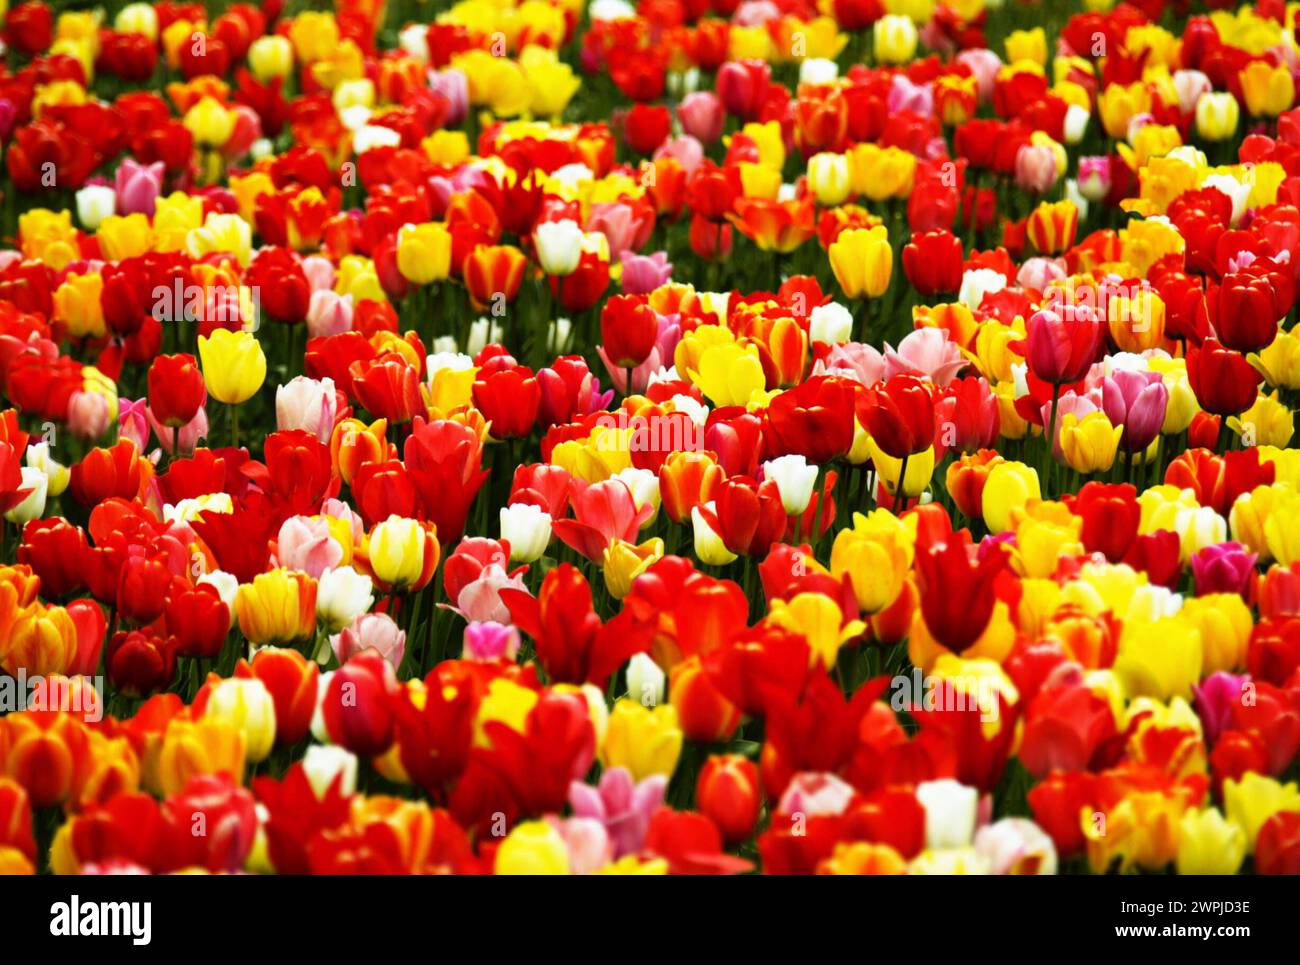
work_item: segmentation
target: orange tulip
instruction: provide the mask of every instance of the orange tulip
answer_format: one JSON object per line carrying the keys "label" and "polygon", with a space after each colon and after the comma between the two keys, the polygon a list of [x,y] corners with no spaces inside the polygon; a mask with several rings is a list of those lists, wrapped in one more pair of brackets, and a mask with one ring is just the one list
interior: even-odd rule
{"label": "orange tulip", "polygon": [[815,233],[815,202],[811,195],[802,199],[782,201],[754,198],[743,198],[736,200],[736,214],[728,214],[728,219],[762,250],[790,253]]}
{"label": "orange tulip", "polygon": [[481,310],[491,306],[495,309],[499,301],[512,302],[517,295],[522,281],[527,259],[517,247],[506,245],[480,245],[466,259],[464,267],[464,280],[473,304]]}
{"label": "orange tulip", "polygon": [[690,519],[692,509],[711,500],[715,491],[726,475],[711,453],[694,451],[676,451],[669,455],[660,468],[659,476],[662,504],[665,511],[674,522],[679,523]]}

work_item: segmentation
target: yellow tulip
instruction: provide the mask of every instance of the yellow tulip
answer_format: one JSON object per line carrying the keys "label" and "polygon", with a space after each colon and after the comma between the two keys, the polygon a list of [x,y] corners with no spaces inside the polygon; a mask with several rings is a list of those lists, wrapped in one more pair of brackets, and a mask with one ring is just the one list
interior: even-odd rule
{"label": "yellow tulip", "polygon": [[1227,778],[1223,785],[1223,803],[1227,819],[1244,830],[1248,852],[1253,853],[1258,834],[1265,822],[1275,814],[1284,811],[1300,811],[1300,793],[1295,782],[1284,784],[1273,778],[1265,776],[1253,771],[1248,771],[1238,780]]}
{"label": "yellow tulip", "polygon": [[[918,497],[925,492],[929,485],[935,468],[935,451],[933,445],[922,452],[913,454],[907,459],[905,479],[901,480],[901,496],[907,499]],[[903,460],[892,457],[879,448],[873,439],[868,439],[868,448],[879,479],[889,493],[896,496],[900,494],[900,476],[903,471]]]}
{"label": "yellow tulip", "polygon": [[1004,461],[993,466],[986,481],[982,496],[982,514],[989,532],[996,534],[1010,529],[1012,524],[1012,511],[1023,507],[1032,499],[1042,498],[1037,471],[1021,462],[1013,461]]}
{"label": "yellow tulip", "polygon": [[309,638],[316,629],[316,581],[303,573],[280,568],[256,576],[252,582],[239,585],[236,597],[236,611],[241,631],[249,641],[258,645],[278,645]]}
{"label": "yellow tulip", "polygon": [[1271,344],[1255,356],[1251,356],[1251,360],[1264,376],[1269,385],[1279,388],[1294,389],[1300,388],[1300,326],[1286,331],[1280,331]]}
{"label": "yellow tulip", "polygon": [[73,337],[103,337],[107,332],[101,301],[103,282],[99,273],[88,273],[83,275],[70,274],[54,293],[53,300],[55,320],[62,322]]}
{"label": "yellow tulip", "polygon": [[625,767],[636,781],[655,775],[671,777],[676,768],[683,744],[683,733],[678,723],[677,710],[670,704],[661,704],[651,709],[632,699],[622,698],[616,702],[610,716],[605,738],[601,745],[600,760],[604,767]]}
{"label": "yellow tulip", "polygon": [[1191,699],[1193,687],[1202,677],[1203,651],[1200,632],[1192,621],[1178,617],[1165,617],[1149,622],[1126,621],[1114,667],[1130,697],[1151,696],[1166,700],[1176,696]]}
{"label": "yellow tulip", "polygon": [[567,848],[558,831],[544,819],[519,823],[501,843],[495,853],[493,871],[499,875],[566,875],[570,873],[570,867]]}
{"label": "yellow tulip", "polygon": [[276,718],[274,701],[265,684],[257,678],[229,678],[218,681],[211,689],[204,713],[204,719],[216,721],[239,730],[244,736],[247,758],[254,763],[262,761],[269,755],[276,738]]}
{"label": "yellow tulip", "polygon": [[811,666],[820,665],[827,669],[834,667],[841,646],[863,633],[867,626],[857,619],[845,622],[843,612],[836,601],[819,592],[800,592],[789,600],[776,599],[772,601],[768,621],[803,636],[809,645]]}
{"label": "yellow tulip", "polygon": [[1245,667],[1247,650],[1253,627],[1252,611],[1239,594],[1231,593],[1217,593],[1186,599],[1180,612],[1180,616],[1196,625],[1200,633],[1204,658],[1204,675],[1219,671],[1235,671]]}
{"label": "yellow tulip", "polygon": [[890,286],[893,263],[893,254],[884,225],[868,229],[864,228],[843,230],[827,251],[835,278],[849,298],[880,297]]}
{"label": "yellow tulip", "polygon": [[1255,117],[1275,117],[1291,107],[1295,96],[1295,86],[1289,67],[1285,64],[1272,65],[1262,60],[1255,60],[1242,69],[1239,75],[1242,93],[1248,112]]}
{"label": "yellow tulip", "polygon": [[377,579],[387,587],[406,589],[419,589],[428,584],[440,558],[440,548],[433,524],[390,514],[387,519],[375,525],[365,543],[365,552],[371,570]]}
{"label": "yellow tulip", "polygon": [[256,38],[249,46],[247,54],[248,66],[255,79],[263,84],[278,78],[285,78],[292,72],[294,64],[294,52],[292,43],[287,37],[271,34]]}
{"label": "yellow tulip", "polygon": [[852,527],[840,530],[831,548],[830,571],[837,581],[849,576],[860,608],[867,613],[875,613],[885,609],[898,598],[911,566],[914,552],[914,539],[906,524],[888,510],[876,509],[866,515],[855,513]]}
{"label": "yellow tulip", "polygon": [[700,356],[698,371],[686,373],[714,406],[745,405],[755,393],[765,389],[766,382],[757,346],[730,342],[707,347]]}
{"label": "yellow tulip", "polygon": [[228,404],[241,404],[259,391],[266,377],[266,357],[258,341],[250,332],[216,329],[211,336],[199,337],[199,352],[204,379],[209,393],[215,400]]}
{"label": "yellow tulip", "polygon": [[855,193],[864,195],[873,201],[882,201],[888,198],[904,198],[910,195],[913,188],[917,158],[909,152],[893,146],[881,147],[869,141],[854,145],[847,154],[852,189]]}
{"label": "yellow tulip", "polygon": [[521,53],[520,62],[530,97],[529,108],[538,117],[555,117],[561,114],[581,86],[581,79],[575,76],[571,66],[561,61],[555,52],[536,45],[530,45]]}
{"label": "yellow tulip", "polygon": [[1260,393],[1249,409],[1237,416],[1228,418],[1228,425],[1241,439],[1243,448],[1262,446],[1287,447],[1294,434],[1294,417],[1291,409],[1280,401],[1278,391],[1267,394]]}
{"label": "yellow tulip", "polygon": [[1240,867],[1247,851],[1246,834],[1240,826],[1227,820],[1216,807],[1200,811],[1187,810],[1180,823],[1180,837],[1176,862],[1179,875],[1234,875]]}
{"label": "yellow tulip", "polygon": [[149,218],[141,212],[124,216],[112,215],[105,218],[98,227],[96,234],[102,252],[106,259],[115,261],[142,256],[150,251],[152,244],[152,234]]}
{"label": "yellow tulip", "polygon": [[664,541],[657,537],[637,545],[618,539],[604,551],[603,572],[606,587],[612,597],[620,600],[628,594],[635,579],[664,555]]}
{"label": "yellow tulip", "polygon": [[219,149],[225,145],[234,131],[237,116],[233,110],[228,109],[212,96],[205,96],[186,113],[182,122],[194,137],[196,146],[214,149]]}
{"label": "yellow tulip", "polygon": [[398,270],[407,281],[417,285],[425,285],[446,279],[450,273],[452,237],[445,225],[434,222],[417,225],[404,225],[397,234],[396,259]]}
{"label": "yellow tulip", "polygon": [[1014,30],[1006,37],[1005,46],[1008,64],[1020,61],[1029,61],[1042,66],[1046,65],[1048,52],[1046,35],[1043,27],[1036,27],[1031,30]]}
{"label": "yellow tulip", "polygon": [[1285,567],[1300,560],[1300,528],[1295,522],[1300,512],[1300,493],[1288,487],[1278,487],[1275,491],[1276,496],[1263,526],[1263,534],[1268,551],[1272,558]]}

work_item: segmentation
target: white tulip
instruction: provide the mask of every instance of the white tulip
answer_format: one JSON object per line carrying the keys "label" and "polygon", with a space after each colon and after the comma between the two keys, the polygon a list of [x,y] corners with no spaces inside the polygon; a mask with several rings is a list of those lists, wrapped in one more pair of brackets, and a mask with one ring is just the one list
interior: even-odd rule
{"label": "white tulip", "polygon": [[764,478],[773,480],[776,484],[787,516],[802,514],[810,504],[819,470],[816,465],[809,465],[804,455],[792,454],[782,456],[763,463]]}
{"label": "white tulip", "polygon": [[544,554],[550,541],[552,533],[552,517],[535,504],[517,503],[501,508],[500,513],[501,537],[509,543],[511,562],[533,563]]}
{"label": "white tulip", "polygon": [[626,670],[626,679],[629,696],[634,700],[640,702],[643,706],[653,708],[664,702],[666,674],[648,654],[640,653],[631,657]]}
{"label": "white tulip", "polygon": [[329,633],[338,632],[370,609],[374,602],[374,587],[370,578],[349,566],[341,566],[325,571],[319,578],[317,592],[317,614]]}
{"label": "white tulip", "polygon": [[534,229],[533,238],[539,264],[546,275],[565,276],[572,274],[577,268],[581,258],[583,231],[577,223],[570,219],[543,222]]}
{"label": "white tulip", "polygon": [[952,778],[920,783],[915,790],[916,797],[925,809],[926,848],[932,850],[967,848],[972,841],[975,830],[979,794],[977,789],[964,785]]}

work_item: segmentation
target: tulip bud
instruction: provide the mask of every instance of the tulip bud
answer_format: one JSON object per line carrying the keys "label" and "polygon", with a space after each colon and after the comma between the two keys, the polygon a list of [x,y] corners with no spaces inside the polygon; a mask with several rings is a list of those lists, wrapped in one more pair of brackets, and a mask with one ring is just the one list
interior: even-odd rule
{"label": "tulip bud", "polygon": [[495,853],[493,870],[496,875],[565,875],[570,873],[570,864],[565,841],[551,824],[545,821],[536,820],[519,823],[501,843]]}
{"label": "tulip bud", "polygon": [[359,762],[356,756],[342,747],[313,745],[307,749],[302,761],[303,771],[317,798],[323,799],[331,787],[335,786],[337,793],[345,798],[355,794]]}
{"label": "tulip bud", "polygon": [[828,207],[839,205],[846,200],[850,192],[849,168],[847,159],[844,155],[831,152],[821,152],[809,159],[807,167],[807,176],[808,184],[819,204]]}
{"label": "tulip bud", "polygon": [[853,319],[850,310],[835,301],[813,308],[809,316],[809,335],[811,343],[818,344],[836,345],[849,341],[852,336]]}

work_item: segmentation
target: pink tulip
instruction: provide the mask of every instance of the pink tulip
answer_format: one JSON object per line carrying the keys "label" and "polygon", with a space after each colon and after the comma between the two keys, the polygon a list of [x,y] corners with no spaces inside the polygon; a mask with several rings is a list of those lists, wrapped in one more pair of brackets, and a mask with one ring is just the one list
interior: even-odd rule
{"label": "pink tulip", "polygon": [[677,115],[684,131],[705,145],[715,143],[722,135],[726,116],[718,96],[709,91],[698,91],[687,95],[677,107]]}
{"label": "pink tulip", "polygon": [[885,358],[875,347],[862,343],[849,342],[833,345],[823,358],[816,360],[811,375],[835,375],[851,379],[867,387],[872,387],[885,378],[886,364]]}
{"label": "pink tulip", "polygon": [[329,378],[315,380],[305,376],[296,376],[288,384],[277,387],[276,398],[277,430],[282,430],[304,429],[323,443],[328,443],[333,431],[337,415],[338,398],[333,380]]}
{"label": "pink tulip", "polygon": [[1113,426],[1124,425],[1124,430],[1120,447],[1129,453],[1142,452],[1155,440],[1163,424],[1170,394],[1158,373],[1136,370],[1120,370],[1103,380],[1103,409]]}
{"label": "pink tulip", "polygon": [[979,100],[983,104],[992,97],[997,75],[1003,65],[998,55],[992,51],[984,48],[975,48],[962,51],[956,55],[956,61],[969,67],[976,80]]}
{"label": "pink tulip", "polygon": [[663,250],[646,256],[624,251],[621,257],[623,270],[621,282],[624,294],[640,294],[652,292],[672,279],[673,266],[667,259],[667,253]]}
{"label": "pink tulip", "polygon": [[467,623],[463,636],[462,659],[490,662],[502,659],[514,662],[520,646],[519,632],[515,627],[491,621]]}
{"label": "pink tulip", "polygon": [[161,193],[165,167],[161,161],[144,166],[130,157],[123,159],[116,172],[114,186],[116,191],[118,212],[123,215],[139,213],[152,217],[155,211],[156,201]]}
{"label": "pink tulip", "polygon": [[78,390],[71,395],[65,420],[70,431],[77,437],[84,440],[96,440],[107,430],[111,419],[111,413],[108,401],[104,396],[96,392]]}
{"label": "pink tulip", "polygon": [[1233,593],[1245,596],[1250,588],[1257,556],[1240,543],[1226,542],[1202,548],[1192,555],[1191,562],[1197,595],[1220,593]]}
{"label": "pink tulip", "polygon": [[662,775],[655,775],[636,783],[627,769],[619,766],[604,770],[597,788],[577,780],[569,785],[569,803],[576,817],[596,819],[605,827],[611,839],[615,859],[641,851],[651,816],[663,804],[668,779]]}
{"label": "pink tulip", "polygon": [[326,570],[337,566],[342,562],[343,548],[331,535],[328,523],[322,518],[298,515],[286,519],[279,529],[276,544],[276,558],[281,567],[305,572],[314,579],[319,579]]}
{"label": "pink tulip", "polygon": [[309,336],[313,338],[335,335],[352,330],[354,313],[353,298],[352,294],[340,295],[332,290],[322,289],[313,292],[310,297],[306,322]]}
{"label": "pink tulip", "polygon": [[1056,182],[1058,173],[1056,156],[1052,148],[1045,145],[1027,145],[1021,147],[1015,156],[1015,179],[1018,187],[1035,194],[1046,194]]}
{"label": "pink tulip", "polygon": [[147,402],[144,398],[134,401],[123,397],[119,399],[119,437],[131,440],[135,445],[139,453],[145,452],[150,436],[150,425],[146,414]]}
{"label": "pink tulip", "polygon": [[146,406],[145,415],[163,451],[168,454],[193,452],[200,440],[206,438],[209,430],[209,422],[205,407],[200,407],[190,422],[178,428],[167,427],[158,422],[150,409]]}
{"label": "pink tulip", "polygon": [[946,387],[968,363],[958,347],[950,340],[946,331],[935,327],[925,327],[911,332],[900,341],[896,350],[886,344],[885,355],[885,378],[889,379],[898,374],[909,374],[928,379],[940,387]]}
{"label": "pink tulip", "polygon": [[367,649],[374,649],[394,668],[400,665],[405,652],[406,634],[391,617],[384,613],[371,612],[363,614],[355,619],[352,624],[330,638],[331,647],[341,665],[356,655]]}

